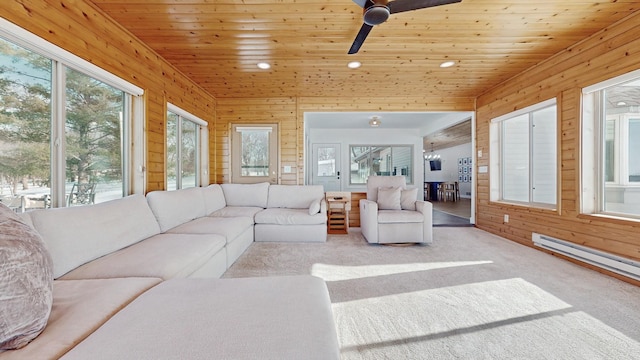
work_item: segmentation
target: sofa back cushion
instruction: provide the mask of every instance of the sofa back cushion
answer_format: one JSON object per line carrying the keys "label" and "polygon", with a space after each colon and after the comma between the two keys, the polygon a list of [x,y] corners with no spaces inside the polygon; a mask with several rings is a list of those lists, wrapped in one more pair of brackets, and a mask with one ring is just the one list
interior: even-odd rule
{"label": "sofa back cushion", "polygon": [[207,215],[208,215],[218,210],[222,209],[226,206],[226,202],[222,188],[219,184],[212,184],[202,189],[203,193],[203,197],[205,202],[205,211]]}
{"label": "sofa back cushion", "polygon": [[134,195],[123,198],[93,205],[32,211],[31,216],[34,227],[43,238],[53,260],[53,275],[57,278],[85,263],[145,239],[160,232],[159,226],[143,195]]}
{"label": "sofa back cushion", "polygon": [[378,192],[379,188],[395,188],[399,187],[404,190],[406,187],[406,180],[404,176],[369,176],[367,182],[367,200],[369,200],[377,202],[378,198]]}
{"label": "sofa back cushion", "polygon": [[266,208],[270,185],[267,181],[263,183],[253,184],[222,184],[221,186],[223,190],[227,206],[233,206],[256,207]]}
{"label": "sofa back cushion", "polygon": [[315,200],[322,200],[324,197],[324,189],[322,185],[272,185],[269,187],[268,208],[280,208],[303,209],[309,209],[311,204]]}
{"label": "sofa back cushion", "polygon": [[198,187],[170,191],[153,191],[147,194],[147,200],[160,226],[161,231],[164,232],[172,228],[187,222],[207,215],[202,188]]}

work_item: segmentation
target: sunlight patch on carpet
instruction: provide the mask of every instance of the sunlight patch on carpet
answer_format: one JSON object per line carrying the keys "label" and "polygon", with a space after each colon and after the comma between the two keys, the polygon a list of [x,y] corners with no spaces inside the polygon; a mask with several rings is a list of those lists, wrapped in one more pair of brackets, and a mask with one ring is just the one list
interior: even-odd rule
{"label": "sunlight patch on carpet", "polygon": [[327,281],[340,281],[398,274],[456,267],[465,266],[481,265],[494,263],[491,261],[458,261],[454,262],[442,262],[418,263],[375,265],[348,266],[317,263],[312,265],[311,274]]}
{"label": "sunlight patch on carpet", "polygon": [[448,354],[453,358],[531,358],[550,350],[555,354],[566,354],[556,358],[596,358],[607,355],[611,358],[625,358],[631,353],[640,353],[639,343],[583,312],[578,311],[570,305],[536,286],[520,278],[514,278],[397,294],[337,303],[333,305],[343,358],[347,359],[367,358],[366,354],[384,349],[391,358],[411,358],[419,353],[422,358],[430,358],[428,354]]}

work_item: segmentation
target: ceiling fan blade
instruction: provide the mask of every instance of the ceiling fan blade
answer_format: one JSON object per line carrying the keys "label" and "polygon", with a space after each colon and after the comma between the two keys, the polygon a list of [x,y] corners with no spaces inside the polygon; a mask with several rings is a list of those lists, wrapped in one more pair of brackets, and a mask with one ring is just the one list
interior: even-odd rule
{"label": "ceiling fan blade", "polygon": [[389,8],[391,14],[408,11],[444,5],[461,2],[463,0],[396,0],[394,1],[390,1],[387,5]]}
{"label": "ceiling fan blade", "polygon": [[369,33],[373,27],[373,26],[365,24],[363,24],[354,41],[348,53],[349,54],[353,54],[357,53],[365,40]]}

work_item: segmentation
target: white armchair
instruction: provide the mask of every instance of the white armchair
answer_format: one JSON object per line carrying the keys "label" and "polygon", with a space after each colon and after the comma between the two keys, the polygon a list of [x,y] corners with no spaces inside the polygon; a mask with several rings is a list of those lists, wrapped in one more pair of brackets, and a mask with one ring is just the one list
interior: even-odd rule
{"label": "white armchair", "polygon": [[369,243],[391,244],[396,243],[431,243],[433,239],[432,222],[432,203],[417,199],[418,188],[407,189],[405,176],[369,176],[367,183],[367,199],[360,200],[360,222],[362,234]]}

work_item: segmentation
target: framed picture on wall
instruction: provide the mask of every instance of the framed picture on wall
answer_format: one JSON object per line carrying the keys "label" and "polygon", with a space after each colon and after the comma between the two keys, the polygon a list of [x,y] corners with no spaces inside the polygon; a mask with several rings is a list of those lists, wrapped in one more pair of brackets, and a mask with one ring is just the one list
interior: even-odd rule
{"label": "framed picture on wall", "polygon": [[463,182],[468,182],[468,175],[463,175]]}
{"label": "framed picture on wall", "polygon": [[462,166],[463,164],[463,158],[458,158],[458,166]]}
{"label": "framed picture on wall", "polygon": [[468,172],[468,168],[467,166],[463,166],[463,174],[467,174]]}
{"label": "framed picture on wall", "polygon": [[466,159],[468,160],[467,161],[468,165],[472,165],[472,158],[470,157]]}
{"label": "framed picture on wall", "polygon": [[461,174],[463,173],[463,168],[464,167],[460,166],[458,168],[458,173]]}
{"label": "framed picture on wall", "polygon": [[463,182],[463,176],[461,173],[458,178],[459,183],[460,182]]}
{"label": "framed picture on wall", "polygon": [[462,165],[465,165],[465,167],[468,163],[468,158],[463,158]]}

